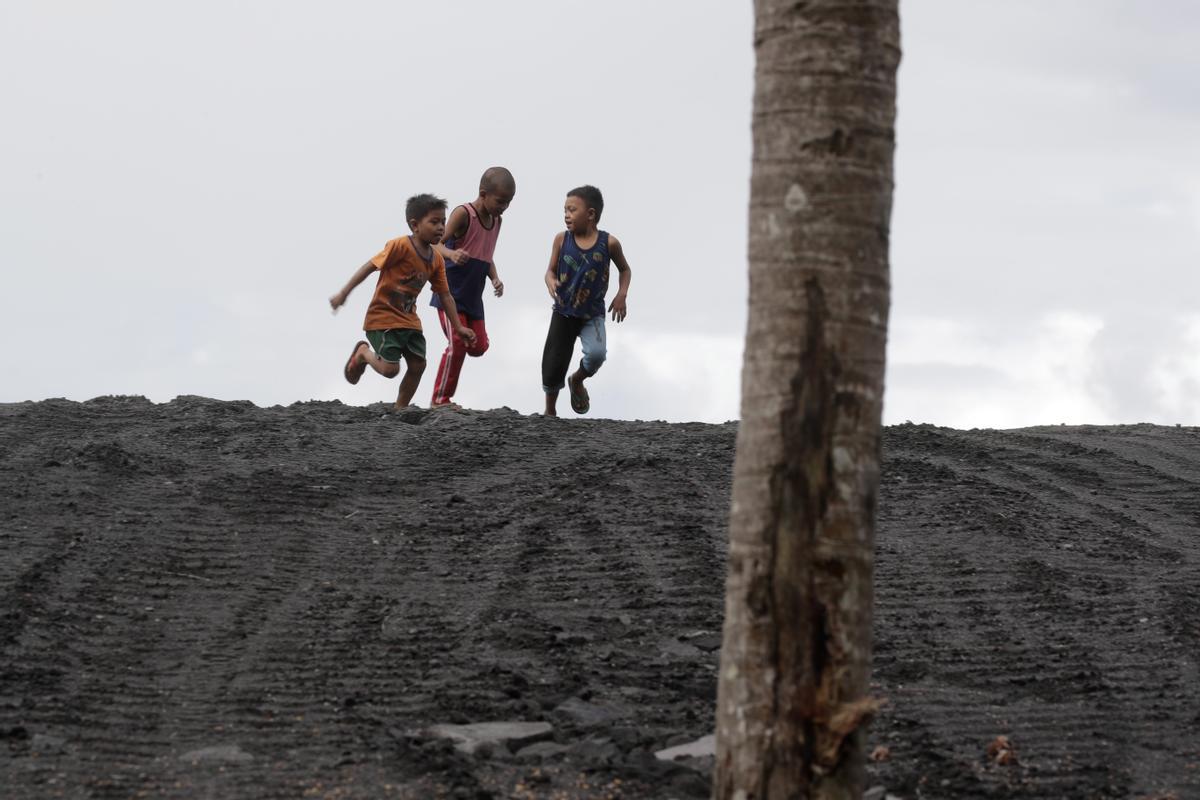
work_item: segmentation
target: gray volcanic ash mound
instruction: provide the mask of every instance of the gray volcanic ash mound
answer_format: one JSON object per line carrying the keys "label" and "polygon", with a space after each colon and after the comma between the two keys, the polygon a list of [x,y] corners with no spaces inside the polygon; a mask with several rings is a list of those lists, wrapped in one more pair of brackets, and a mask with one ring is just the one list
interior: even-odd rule
{"label": "gray volcanic ash mound", "polygon": [[[727,509],[736,426],[529,418],[507,410],[386,413],[385,407],[314,403],[271,408],[185,396],[165,405],[126,397],[0,405],[0,782],[5,797],[704,797],[710,759],[660,760],[654,753],[711,733],[720,639]],[[1151,426],[962,431],[907,425],[886,429],[877,543],[875,692],[889,701],[869,731],[870,782],[901,798],[1200,796],[1200,432]]]}

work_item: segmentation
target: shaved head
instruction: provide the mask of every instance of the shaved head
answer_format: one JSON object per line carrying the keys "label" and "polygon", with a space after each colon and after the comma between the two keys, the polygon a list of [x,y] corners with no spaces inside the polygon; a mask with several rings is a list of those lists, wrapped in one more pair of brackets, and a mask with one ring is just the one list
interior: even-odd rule
{"label": "shaved head", "polygon": [[479,190],[491,193],[515,193],[515,180],[512,174],[507,168],[496,166],[487,169],[480,178]]}

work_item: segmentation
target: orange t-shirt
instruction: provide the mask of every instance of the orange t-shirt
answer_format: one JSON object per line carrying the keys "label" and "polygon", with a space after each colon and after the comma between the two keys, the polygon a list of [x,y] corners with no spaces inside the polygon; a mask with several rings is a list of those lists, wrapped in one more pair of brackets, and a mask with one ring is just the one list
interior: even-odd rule
{"label": "orange t-shirt", "polygon": [[364,321],[364,330],[414,329],[422,331],[422,324],[416,312],[416,297],[428,280],[433,291],[439,294],[449,292],[443,256],[434,247],[428,263],[419,255],[409,235],[387,241],[383,250],[370,260],[379,271],[379,279]]}

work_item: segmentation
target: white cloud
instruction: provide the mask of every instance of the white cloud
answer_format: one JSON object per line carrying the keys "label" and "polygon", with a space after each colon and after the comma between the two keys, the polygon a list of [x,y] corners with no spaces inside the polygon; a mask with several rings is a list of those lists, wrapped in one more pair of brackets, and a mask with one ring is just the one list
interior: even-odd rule
{"label": "white cloud", "polygon": [[[396,384],[369,375],[351,388],[339,370],[360,329],[368,284],[332,319],[324,299],[389,238],[405,231],[399,212],[408,193],[432,190],[466,202],[484,165],[503,162],[517,173],[519,189],[496,254],[507,297],[487,304],[492,351],[465,364],[458,400],[471,407],[540,409],[540,354],[548,313],[540,280],[567,187],[594,181],[606,194],[605,225],[619,236],[634,268],[629,321],[610,330],[611,359],[595,382],[594,413],[603,417],[723,420],[738,413],[740,354],[746,315],[746,235],[753,63],[751,6],[725,2],[530,3],[493,85],[469,115],[445,115],[434,89],[429,113],[394,99],[422,80],[438,87],[474,85],[480,75],[472,59],[448,58],[440,38],[410,38],[405,58],[395,58],[395,30],[452,28],[459,52],[485,52],[513,16],[509,6],[472,0],[432,6],[367,2],[333,12],[318,4],[294,3],[283,18],[265,6],[215,3],[180,11],[143,0],[111,4],[7,4],[0,32],[0,67],[19,78],[0,85],[8,125],[0,159],[0,296],[13,300],[0,320],[0,401],[137,392],[162,401],[184,392],[267,404],[333,398],[357,404],[394,399]],[[1199,423],[1194,310],[1200,287],[1200,101],[1189,80],[1200,65],[1196,3],[978,2],[923,0],[902,7],[905,55],[899,78],[895,209],[891,237],[894,289],[886,417],[967,426],[1115,420]],[[571,100],[572,40],[546,33],[582,24],[621,53],[591,74],[590,96],[622,98],[607,117]],[[76,362],[51,370],[29,356],[29,343],[44,338],[80,354]],[[443,339],[425,310],[431,370],[416,400],[426,404]],[[427,81],[413,64],[438,65]],[[683,12],[689,36],[675,36]]]}
{"label": "white cloud", "polygon": [[739,417],[743,340],[739,336],[689,333],[647,333],[637,338],[620,340],[615,348],[610,344],[611,357],[632,364],[628,379],[633,382],[624,401],[626,414],[640,418],[685,421],[722,422]]}
{"label": "white cloud", "polygon": [[1191,209],[1195,231],[1200,236],[1200,181],[1193,186],[1192,195]]}
{"label": "white cloud", "polygon": [[1095,423],[1110,421],[1095,376],[1096,340],[1105,325],[1097,316],[1067,310],[1044,315],[1027,328],[1017,327],[1001,330],[976,322],[934,317],[901,318],[893,322],[889,351],[885,422],[935,422],[953,427],[1015,427],[1056,422]]}
{"label": "white cloud", "polygon": [[1154,393],[1164,416],[1164,421],[1193,424],[1200,420],[1200,313],[1175,320],[1175,327],[1181,345],[1156,356],[1151,363],[1148,372],[1148,384]]}

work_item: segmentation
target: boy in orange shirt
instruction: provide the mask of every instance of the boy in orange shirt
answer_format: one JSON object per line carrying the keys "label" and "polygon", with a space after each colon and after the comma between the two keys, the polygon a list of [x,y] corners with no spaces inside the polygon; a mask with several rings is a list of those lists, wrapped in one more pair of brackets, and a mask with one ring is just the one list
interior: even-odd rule
{"label": "boy in orange shirt", "polygon": [[385,378],[394,378],[400,371],[400,358],[404,359],[407,369],[401,381],[395,406],[400,409],[408,406],[417,388],[426,365],[426,345],[416,307],[416,297],[427,281],[440,298],[457,335],[469,344],[475,341],[474,331],[462,325],[447,283],[444,259],[435,246],[444,236],[447,202],[428,193],[410,197],[406,205],[406,218],[413,234],[388,241],[382,251],[357,270],[345,286],[329,300],[334,312],[345,303],[351,291],[376,269],[380,273],[374,295],[369,305],[364,322],[365,341],[357,341],[344,368],[344,376],[352,385],[357,383],[368,365]]}

